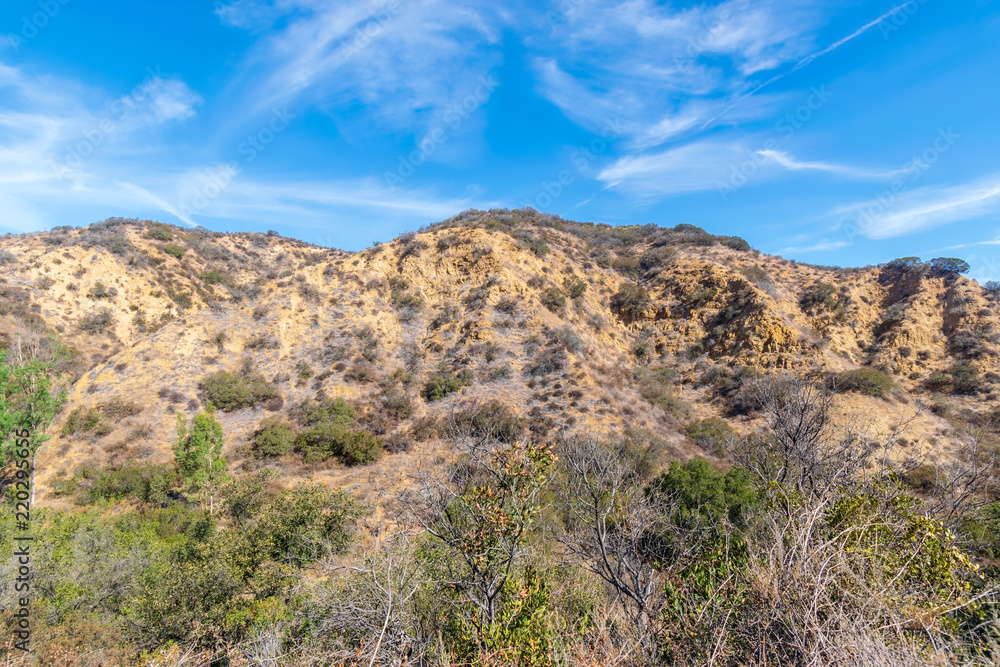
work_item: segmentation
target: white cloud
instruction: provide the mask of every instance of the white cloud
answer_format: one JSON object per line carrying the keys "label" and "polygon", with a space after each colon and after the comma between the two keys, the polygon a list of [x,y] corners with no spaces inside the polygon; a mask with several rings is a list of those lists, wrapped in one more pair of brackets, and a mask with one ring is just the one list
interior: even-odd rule
{"label": "white cloud", "polygon": [[[244,64],[237,83],[249,101],[250,113],[259,113],[281,105],[318,105],[350,133],[361,133],[376,126],[381,130],[422,130],[439,121],[446,108],[473,93],[480,78],[499,63],[499,33],[506,21],[501,10],[486,2],[470,2],[459,5],[442,0],[365,0],[349,3],[325,3],[308,0],[287,0],[270,6],[283,11],[288,24],[261,38],[251,57]],[[360,107],[364,108],[364,115],[351,111]]]}
{"label": "white cloud", "polygon": [[1000,210],[1000,175],[994,175],[974,182],[950,187],[927,186],[894,196],[888,191],[873,199],[837,209],[832,214],[851,219],[844,225],[852,225],[860,235],[870,239],[881,239],[894,238],[940,226],[977,218]]}
{"label": "white cloud", "polygon": [[764,158],[777,164],[791,171],[819,171],[847,176],[852,178],[869,179],[890,179],[900,177],[912,172],[905,169],[890,170],[882,171],[824,162],[818,162],[798,161],[786,152],[774,150],[761,150],[757,153]]}
{"label": "white cloud", "polygon": [[659,152],[621,158],[601,171],[596,177],[611,187],[624,189],[638,198],[650,198],[666,195],[716,189],[728,179],[732,168],[746,160],[750,154],[741,143],[710,140],[693,143]]}

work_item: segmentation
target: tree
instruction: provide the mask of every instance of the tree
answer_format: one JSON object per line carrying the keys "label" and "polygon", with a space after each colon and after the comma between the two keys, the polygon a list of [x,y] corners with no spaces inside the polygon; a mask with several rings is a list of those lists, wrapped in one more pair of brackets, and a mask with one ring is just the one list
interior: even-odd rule
{"label": "tree", "polygon": [[175,457],[178,469],[185,478],[191,491],[196,492],[204,491],[209,497],[210,511],[214,510],[214,496],[227,468],[227,461],[222,455],[224,440],[223,428],[215,418],[215,408],[210,402],[207,409],[194,417],[192,427],[188,429],[185,414],[177,412],[177,426],[178,436],[175,447]]}
{"label": "tree", "polygon": [[457,558],[460,570],[453,573],[453,583],[469,604],[463,620],[470,625],[481,648],[489,650],[505,643],[524,621],[520,614],[511,612],[505,604],[518,576],[518,569],[524,558],[528,534],[543,508],[543,493],[555,456],[544,446],[518,443],[492,448],[481,442],[467,448],[468,458],[457,465],[448,479],[422,478],[419,491],[408,498],[408,505],[425,531],[445,545]]}
{"label": "tree", "polygon": [[8,355],[0,353],[0,468],[4,467],[15,459],[15,449],[24,449],[16,446],[21,437],[16,433],[26,431],[30,432],[28,448],[29,454],[32,458],[45,437],[37,433],[50,424],[65,397],[61,394],[53,394],[50,375],[51,365],[31,358],[20,363],[8,362]]}
{"label": "tree", "polygon": [[970,269],[969,263],[959,258],[935,258],[930,261],[931,268],[935,272],[942,275],[967,273]]}

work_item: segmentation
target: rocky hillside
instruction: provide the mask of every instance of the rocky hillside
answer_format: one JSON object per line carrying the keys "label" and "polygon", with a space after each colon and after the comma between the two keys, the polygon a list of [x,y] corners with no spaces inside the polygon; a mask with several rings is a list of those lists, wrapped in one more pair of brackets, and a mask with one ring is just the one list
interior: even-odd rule
{"label": "rocky hillside", "polygon": [[[401,470],[444,460],[448,428],[492,429],[542,442],[582,432],[640,439],[664,459],[715,455],[727,427],[739,433],[753,427],[756,416],[744,389],[749,378],[780,370],[837,386],[836,414],[885,434],[909,419],[900,441],[931,463],[956,451],[969,425],[985,425],[1000,415],[1000,304],[996,290],[963,278],[960,263],[908,258],[877,267],[846,269],[805,265],[755,252],[739,238],[714,236],[696,227],[624,227],[575,223],[529,211],[472,211],[359,253],[338,252],[270,234],[224,234],[145,221],[113,219],[87,227],[0,238],[0,345],[34,345],[66,374],[69,399],[39,457],[39,503],[61,505],[92,469],[139,460],[170,461],[178,411],[192,415],[214,401],[227,436],[226,456],[236,472],[275,466],[289,483],[309,476],[376,501],[402,479]],[[351,448],[331,449],[317,425],[333,415],[353,434]]]}

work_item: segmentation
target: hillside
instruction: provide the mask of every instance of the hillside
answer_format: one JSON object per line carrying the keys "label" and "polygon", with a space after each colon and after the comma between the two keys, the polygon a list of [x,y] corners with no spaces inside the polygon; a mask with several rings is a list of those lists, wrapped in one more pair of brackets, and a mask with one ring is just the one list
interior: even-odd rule
{"label": "hillside", "polygon": [[[940,264],[933,266],[910,259],[879,267],[848,269],[809,266],[752,251],[740,238],[713,236],[697,228],[618,227],[570,222],[529,211],[472,211],[357,254],[322,248],[271,234],[226,234],[116,218],[87,227],[0,238],[0,341],[9,346],[35,339],[72,379],[67,403],[38,456],[38,504],[68,507],[71,493],[66,482],[101,466],[171,461],[177,410],[192,415],[206,406],[207,390],[244,392],[220,409],[230,467],[240,473],[274,466],[288,485],[308,477],[376,503],[404,478],[398,471],[447,459],[447,425],[499,403],[534,442],[548,442],[577,433],[631,436],[653,444],[660,461],[721,454],[692,424],[719,417],[738,433],[748,432],[757,418],[740,393],[742,382],[758,374],[782,370],[823,383],[856,368],[878,369],[892,378],[892,388],[839,392],[833,408],[841,423],[861,419],[882,435],[907,422],[900,439],[914,456],[932,464],[948,459],[965,438],[961,428],[994,420],[1000,406],[1000,306],[997,295]],[[294,430],[306,429],[308,405],[341,397],[355,408],[355,426],[386,452],[375,463],[295,450],[269,457],[251,443],[263,420]]]}

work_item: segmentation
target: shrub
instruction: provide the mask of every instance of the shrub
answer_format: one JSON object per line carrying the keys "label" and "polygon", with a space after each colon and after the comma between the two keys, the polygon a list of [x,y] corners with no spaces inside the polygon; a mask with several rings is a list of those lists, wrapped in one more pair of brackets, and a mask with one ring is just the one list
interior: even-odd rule
{"label": "shrub", "polygon": [[106,417],[114,421],[120,421],[128,417],[136,416],[142,412],[142,407],[137,403],[125,400],[116,396],[99,407],[100,412]]}
{"label": "shrub", "polygon": [[808,312],[815,312],[821,310],[835,310],[839,304],[838,293],[837,289],[834,285],[823,282],[818,282],[804,290],[799,299],[799,305],[802,310]]}
{"label": "shrub", "polygon": [[225,412],[230,412],[263,404],[280,396],[278,390],[258,376],[249,376],[238,375],[223,371],[208,374],[202,381],[199,386],[205,395],[206,400]]}
{"label": "shrub", "polygon": [[171,243],[166,243],[162,248],[163,252],[167,254],[175,257],[178,259],[182,259],[186,251],[183,247],[177,244]]}
{"label": "shrub", "polygon": [[263,420],[258,427],[253,436],[253,448],[263,456],[281,456],[289,452],[294,448],[296,440],[296,433],[278,416],[272,416]]}
{"label": "shrub", "polygon": [[634,283],[624,283],[617,293],[612,296],[609,304],[611,309],[628,318],[634,318],[639,316],[649,307],[650,303],[649,293],[647,289]]}
{"label": "shrub", "polygon": [[872,396],[883,397],[892,389],[893,385],[892,379],[886,374],[876,369],[870,368],[861,368],[840,373],[836,377],[836,386],[838,391],[852,391]]}
{"label": "shrub", "polygon": [[730,437],[734,435],[732,428],[723,420],[716,418],[707,418],[692,423],[687,426],[685,431],[689,438],[707,450],[713,450],[725,445]]}
{"label": "shrub", "polygon": [[672,386],[673,372],[670,368],[662,367],[657,369],[637,368],[635,373],[639,386],[640,393],[645,400],[651,404],[680,419],[687,418],[690,412],[690,407],[674,394]]}
{"label": "shrub", "polygon": [[977,394],[982,387],[983,381],[979,371],[976,367],[970,364],[960,364],[953,367],[950,371],[952,377],[953,389],[954,393],[961,394]]}
{"label": "shrub", "polygon": [[914,270],[925,271],[929,266],[918,257],[905,257],[892,260],[884,265],[884,268],[892,270],[906,272]]}
{"label": "shrub", "polygon": [[273,337],[266,334],[259,333],[253,335],[244,342],[244,349],[256,350],[265,349],[275,349],[279,347],[279,342]]}
{"label": "shrub", "polygon": [[76,480],[78,494],[76,500],[83,504],[90,504],[104,500],[122,500],[133,498],[155,506],[165,506],[168,501],[168,491],[177,488],[181,481],[177,469],[167,464],[129,463],[119,468],[82,469]]}
{"label": "shrub", "polygon": [[984,290],[986,294],[996,299],[1000,299],[1000,282],[996,281],[987,281],[984,285]]}
{"label": "shrub", "polygon": [[672,462],[668,471],[652,481],[649,488],[650,492],[667,495],[675,499],[674,522],[683,527],[693,529],[722,530],[725,526],[723,520],[736,527],[746,526],[748,517],[759,504],[756,490],[747,472],[735,466],[726,473],[717,472],[709,462],[702,459],[693,458],[684,463]]}
{"label": "shrub", "polygon": [[939,371],[935,371],[930,373],[923,383],[926,388],[933,391],[941,391],[951,387],[952,379],[949,374]]}
{"label": "shrub", "polygon": [[173,234],[171,231],[169,226],[163,223],[152,222],[148,224],[144,237],[150,239],[162,241],[169,241],[173,239]]}
{"label": "shrub", "polygon": [[338,455],[345,465],[365,465],[377,461],[383,454],[383,449],[380,439],[364,431],[350,431],[343,441]]}
{"label": "shrub", "polygon": [[76,408],[70,414],[62,429],[62,435],[73,435],[79,433],[91,432],[100,422],[102,415],[98,410],[83,408]]}
{"label": "shrub", "polygon": [[84,316],[81,320],[79,325],[80,329],[88,333],[93,334],[105,333],[113,325],[114,321],[113,311],[109,308],[105,307],[96,310]]}
{"label": "shrub", "polygon": [[503,297],[495,304],[494,308],[500,312],[510,315],[512,315],[516,310],[518,303],[516,299],[508,297]]}
{"label": "shrub", "polygon": [[367,432],[351,429],[343,424],[332,422],[324,422],[300,435],[297,444],[299,450],[305,455],[304,460],[308,462],[322,461],[332,457],[337,457],[347,465],[360,465],[376,461],[383,452],[380,440]]}
{"label": "shrub", "polygon": [[207,285],[226,284],[226,279],[224,275],[217,271],[211,270],[202,274],[202,279]]}
{"label": "shrub", "polygon": [[525,429],[525,421],[505,403],[496,399],[491,399],[485,402],[472,402],[456,413],[453,419],[453,427],[458,433],[478,439],[485,438],[491,438],[503,443],[512,444],[521,438]]}
{"label": "shrub", "polygon": [[524,367],[524,374],[530,376],[543,376],[563,371],[567,361],[567,353],[564,347],[558,344],[551,345],[541,351],[535,358],[531,364]]}
{"label": "shrub", "polygon": [[549,287],[542,292],[540,296],[541,303],[549,310],[556,313],[566,306],[566,298],[562,291],[556,287]]}
{"label": "shrub", "polygon": [[304,426],[314,426],[325,423],[332,423],[347,427],[354,423],[355,415],[355,408],[343,399],[326,397],[319,400],[313,400],[302,404],[296,411],[296,417]]}
{"label": "shrub", "polygon": [[113,299],[118,293],[117,289],[113,287],[106,287],[102,282],[98,281],[87,291],[87,296],[93,299]]}
{"label": "shrub", "polygon": [[425,384],[423,395],[427,401],[433,401],[438,400],[449,394],[457,391],[470,383],[469,378],[464,375],[458,375],[448,372],[440,372],[431,375]]}
{"label": "shrub", "polygon": [[576,299],[582,297],[587,288],[587,283],[581,279],[575,276],[570,276],[563,281],[563,285],[566,290],[566,294],[572,299]]}
{"label": "shrub", "polygon": [[933,271],[939,275],[958,274],[967,273],[970,269],[969,264],[963,260],[958,258],[935,258],[930,261],[930,266]]}

